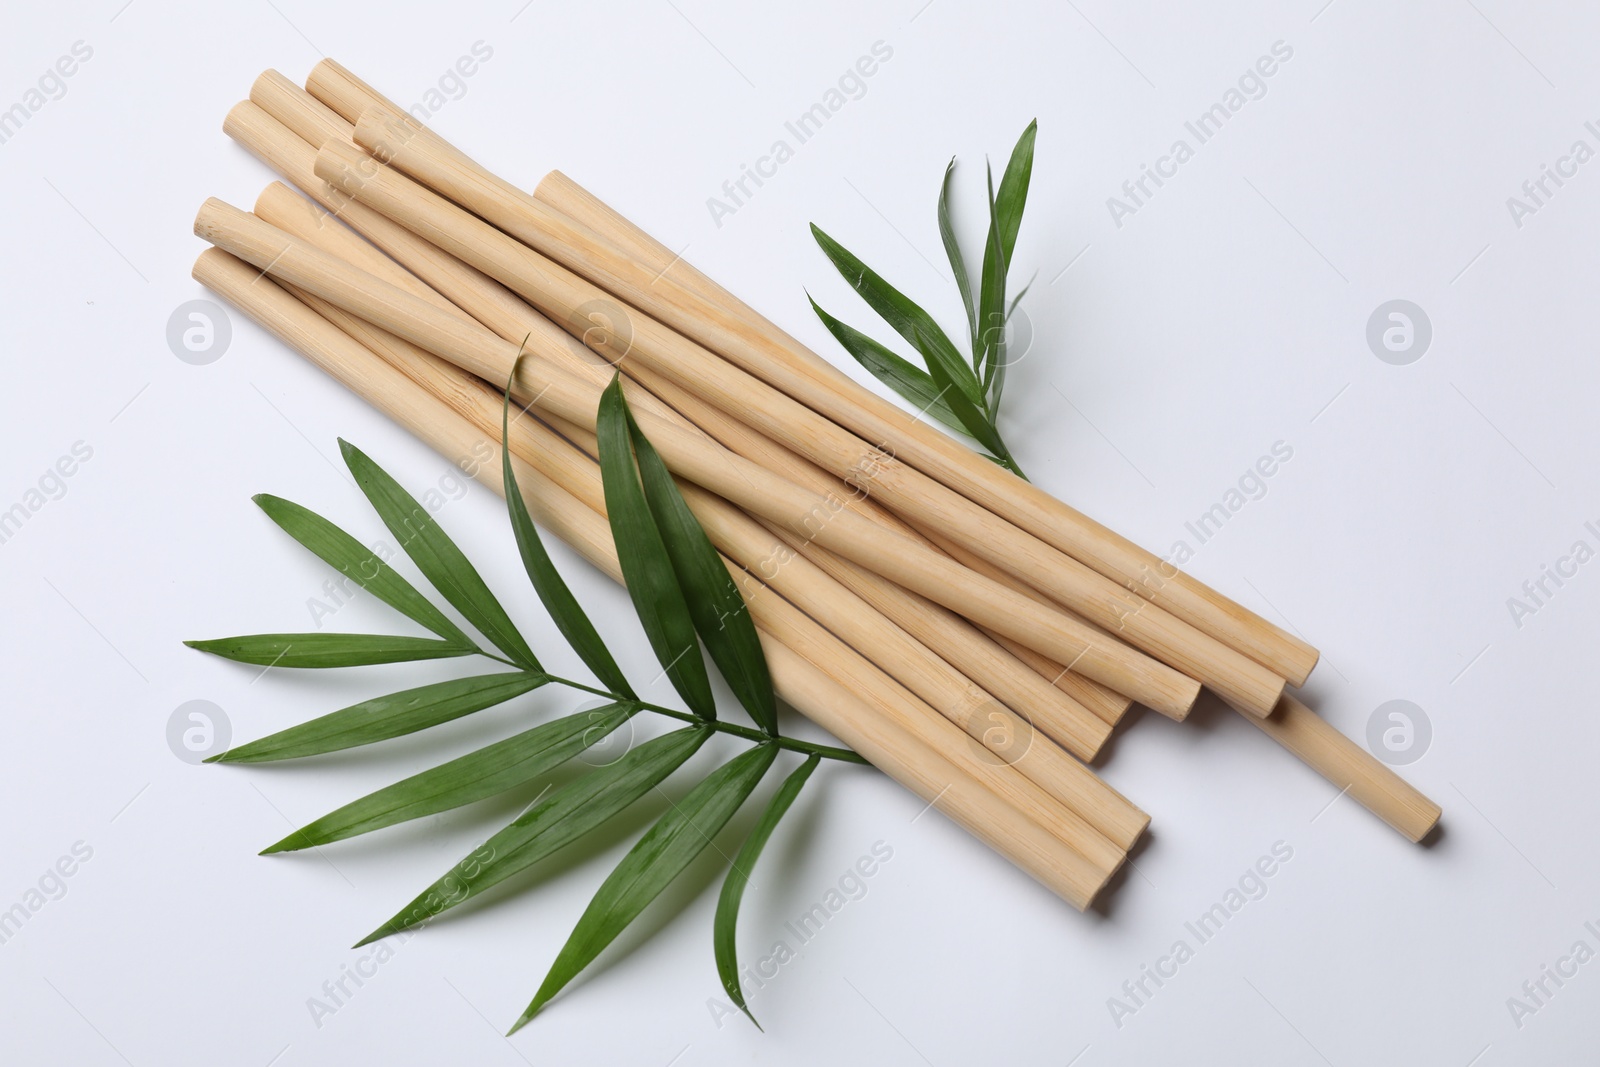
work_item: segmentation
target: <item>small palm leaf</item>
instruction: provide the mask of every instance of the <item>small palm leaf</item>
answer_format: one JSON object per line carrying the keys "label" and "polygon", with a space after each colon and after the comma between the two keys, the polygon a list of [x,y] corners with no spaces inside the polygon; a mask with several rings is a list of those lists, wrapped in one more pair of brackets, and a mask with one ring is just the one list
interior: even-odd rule
{"label": "small palm leaf", "polygon": [[546,684],[547,676],[531,672],[502,672],[435,683],[367,700],[213,756],[207,762],[241,763],[277,761],[347,749],[416,732],[499,704]]}
{"label": "small palm leaf", "polygon": [[576,713],[533,728],[407,778],[358,799],[318,819],[262,851],[266,854],[314,847],[486,799],[522,785],[577,755],[608,735],[636,712],[636,705],[610,704],[601,709]]}
{"label": "small palm leaf", "polygon": [[718,973],[724,989],[736,1005],[760,1028],[744,999],[738,976],[736,941],[737,917],[743,894],[753,870],[769,838],[821,760],[813,754],[785,780],[744,842],[725,879],[719,898],[714,921],[714,952]]}
{"label": "small palm leaf", "polygon": [[474,649],[447,641],[401,636],[328,633],[302,633],[298,634],[262,634],[201,641],[184,641],[186,646],[229,660],[270,667],[313,669],[382,664],[471,655]]}
{"label": "small palm leaf", "polygon": [[502,427],[502,473],[511,524],[525,569],[537,594],[568,643],[599,680],[615,694],[632,698],[636,695],[593,625],[550,559],[516,482],[509,442],[510,381],[515,379],[515,365],[504,396]]}
{"label": "small palm leaf", "polygon": [[359,942],[356,947],[422,923],[535,864],[610,819],[660,783],[692,755],[711,734],[706,727],[689,727],[646,742],[615,762],[592,771],[542,799],[457,864],[387,922]]}
{"label": "small palm leaf", "polygon": [[661,818],[627,854],[595,894],[534,997],[510,1032],[524,1025],[621,933],[666,886],[700,853],[746,799],[775,758],[777,747],[768,742],[742,754],[712,773]]}
{"label": "small palm leaf", "polygon": [[341,439],[339,444],[354,479],[401,546],[443,596],[508,657],[524,670],[540,670],[537,659],[481,576],[426,509],[358,448]]}

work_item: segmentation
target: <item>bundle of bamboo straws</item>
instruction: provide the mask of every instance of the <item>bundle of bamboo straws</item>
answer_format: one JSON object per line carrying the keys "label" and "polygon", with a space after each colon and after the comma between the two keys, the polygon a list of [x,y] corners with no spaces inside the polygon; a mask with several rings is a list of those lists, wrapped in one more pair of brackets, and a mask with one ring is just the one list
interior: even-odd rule
{"label": "bundle of bamboo straws", "polygon": [[[200,209],[194,231],[214,245],[197,259],[194,276],[391,418],[501,493],[500,447],[506,447],[535,518],[616,580],[622,580],[606,520],[593,431],[600,392],[620,369],[635,418],[674,473],[745,595],[782,697],[1080,910],[1108,883],[1150,819],[1087,766],[1134,701],[1181,721],[1204,687],[1409,839],[1419,841],[1438,823],[1439,808],[1284,690],[1304,683],[1319,657],[1315,649],[864,389],[559,172],[548,173],[531,196],[490,174],[332,60],[322,61],[301,88],[273,70],[262,74],[223,128],[310,198],[273,182],[249,214],[213,198]],[[512,396],[530,409],[502,443],[500,390],[516,368]]]}

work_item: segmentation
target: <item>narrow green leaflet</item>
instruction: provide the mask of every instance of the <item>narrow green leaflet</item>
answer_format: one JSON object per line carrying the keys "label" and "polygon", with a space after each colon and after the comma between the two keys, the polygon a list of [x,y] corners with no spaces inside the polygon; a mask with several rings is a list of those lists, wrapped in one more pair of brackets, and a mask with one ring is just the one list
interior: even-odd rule
{"label": "narrow green leaflet", "polygon": [[930,375],[902,358],[883,345],[832,316],[811,299],[811,306],[829,331],[852,356],[872,374],[926,414],[962,434],[969,432],[953,412]]}
{"label": "narrow green leaflet", "polygon": [[979,361],[985,397],[993,388],[994,375],[1005,364],[1005,295],[1009,258],[1002,246],[993,182],[992,171],[986,171],[989,225],[981,276],[979,302],[979,338],[983,350]]}
{"label": "narrow green leaflet", "polygon": [[1006,262],[1010,262],[1019,229],[1031,179],[1038,120],[1033,120],[1027,127],[1015,147],[1004,172],[996,199],[997,217],[1001,238],[1001,250]]}
{"label": "narrow green leaflet", "polygon": [[401,546],[440,593],[514,663],[528,670],[540,670],[537,659],[481,576],[423,506],[359,449],[341,439],[340,445],[345,461],[360,488]]}
{"label": "narrow green leaflet", "polygon": [[260,634],[199,641],[184,641],[185,646],[227,659],[262,666],[292,668],[329,668],[392,663],[470,655],[474,649],[448,641],[404,636],[331,633],[300,633],[296,634]]}
{"label": "narrow green leaflet", "polygon": [[526,1010],[511,1030],[517,1031],[609,945],[710,842],[749,795],[774,760],[778,748],[769,742],[747,751],[716,770],[662,816],[621,861],[598,890]]}
{"label": "narrow green leaflet", "polygon": [[502,672],[435,683],[364,701],[221,753],[207,761],[232,763],[277,761],[346,749],[412,733],[497,705],[545,684],[548,676],[532,672]]}
{"label": "narrow green leaflet", "polygon": [[630,718],[638,706],[616,703],[598,709],[576,713],[533,728],[392,784],[343,806],[296,831],[262,851],[266,854],[314,847],[476,802],[525,784],[595,744]]}
{"label": "narrow green leaflet", "polygon": [[358,943],[356,948],[424,922],[529,867],[609,820],[664,780],[698,750],[712,732],[706,727],[692,726],[643,743],[612,764],[595,769],[539,801],[453,867],[393,917]]}
{"label": "narrow green leaflet", "polygon": [[707,720],[716,718],[715,703],[691,613],[660,532],[640,484],[631,444],[631,435],[619,374],[602,394],[597,416],[598,449],[606,507],[626,587],[652,647],[673,685],[694,713]]}
{"label": "narrow green leaflet", "polygon": [[[635,693],[597,632],[549,557],[516,482],[510,448],[502,448],[503,481],[511,523],[524,566],[537,594],[566,640],[599,681],[614,694],[634,698]],[[503,410],[502,441],[509,441],[510,381],[515,379],[515,365],[504,396]]]}
{"label": "narrow green leaflet", "polygon": [[973,369],[961,356],[941,327],[922,309],[813,224],[811,228],[815,239],[839,272],[880,316],[923,355],[931,367],[936,363],[942,365],[951,381],[976,404],[982,401],[982,391]]}
{"label": "narrow green leaflet", "polygon": [[820,761],[818,756],[812,755],[783,782],[734,859],[722,887],[715,914],[713,934],[715,959],[720,980],[729,997],[760,1030],[760,1025],[748,1008],[739,983],[736,944],[736,930],[739,907],[752,871],[773,831],[789,809]]}
{"label": "narrow green leaflet", "polygon": [[726,681],[755,723],[771,736],[777,733],[777,705],[773,685],[755,625],[730,572],[684,499],[665,463],[638,427],[622,399],[646,500],[653,514],[696,629]]}
{"label": "narrow green leaflet", "polygon": [[1036,121],[1029,124],[1014,148],[996,192],[992,171],[986,168],[988,220],[984,253],[976,289],[952,225],[949,200],[955,163],[953,158],[943,174],[937,205],[937,220],[942,243],[953,272],[968,327],[970,359],[963,357],[934,319],[814,224],[811,229],[820,247],[847,282],[924,358],[926,374],[864,335],[839,322],[812,302],[813,308],[840,344],[876,377],[938,421],[976,439],[997,462],[1021,477],[1025,476],[1003,442],[997,423],[1008,363],[1006,327],[1021,293],[1007,305],[1008,273],[1030,183],[1037,129]]}
{"label": "narrow green leaflet", "polygon": [[995,263],[998,276],[997,292],[984,312],[989,316],[983,320],[986,330],[994,333],[984,339],[990,342],[991,351],[986,355],[984,383],[992,410],[997,410],[1007,366],[1005,351],[1005,325],[1022,293],[1006,308],[1004,298],[1009,270],[1030,184],[1037,128],[1036,119],[1024,131],[1014,149],[1002,177],[998,193],[993,189],[992,174],[989,180],[990,233],[985,253],[984,269],[986,290],[991,260]]}
{"label": "narrow green leaflet", "polygon": [[259,494],[251,498],[272,520],[306,548],[384,602],[439,636],[470,650],[475,647],[469,637],[414,587],[354,537],[314,512],[290,501],[268,494]]}
{"label": "narrow green leaflet", "polygon": [[942,242],[959,290],[969,329],[969,343],[975,362],[978,358],[982,348],[979,342],[978,325],[968,272],[952,226],[948,203],[951,180],[955,166],[955,160],[953,156],[945,172],[938,201],[938,223]]}
{"label": "narrow green leaflet", "polygon": [[943,366],[930,363],[930,370],[933,381],[941,390],[941,394],[969,434],[997,457],[1006,457],[1004,443],[984,412],[955,387],[945,375]]}

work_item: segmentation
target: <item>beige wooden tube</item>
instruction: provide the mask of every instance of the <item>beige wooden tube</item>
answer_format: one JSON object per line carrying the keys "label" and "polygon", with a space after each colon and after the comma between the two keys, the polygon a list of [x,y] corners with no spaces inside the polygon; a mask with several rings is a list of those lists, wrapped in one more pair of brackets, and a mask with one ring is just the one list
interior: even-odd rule
{"label": "beige wooden tube", "polygon": [[[1062,819],[1063,835],[1084,855],[1112,870],[1147,826],[1150,818],[1088,769],[1057,749],[1047,736],[1038,738],[1010,709],[996,704],[983,690],[821,573],[807,574],[803,562],[778,567],[768,584],[857,649],[870,649],[878,665],[992,751],[994,759],[1014,766],[1068,809],[1071,817]],[[330,320],[407,371],[486,433],[496,432],[500,403],[458,370],[413,349],[409,356],[396,352],[404,343],[312,296],[295,293]],[[465,314],[351,231],[335,224],[318,226],[309,205],[283,187],[273,185],[258,200],[259,214],[282,228],[445,309]],[[685,495],[716,545],[747,569],[764,576],[774,556],[772,539],[751,519],[695,486],[684,486]],[[529,420],[517,420],[512,447],[518,455],[544,457],[571,451],[571,446]],[[581,484],[585,505],[602,511],[605,503],[596,474],[568,456],[569,473],[563,484]],[[593,454],[593,435],[560,421],[555,428]],[[425,381],[417,367],[429,368]]]}
{"label": "beige wooden tube", "polygon": [[[814,707],[816,697],[888,690],[887,707],[902,707],[893,682],[791,607],[772,596],[761,621],[770,666],[786,700],[805,712],[815,711],[825,727],[869,757],[882,757],[896,778],[943,809],[1079,909],[1084,908],[1109,877],[954,763],[918,736],[856,696],[828,707]],[[474,446],[486,438],[417,384],[245,264],[210,249],[196,262],[195,277],[451,459],[475,456]],[[517,473],[536,515],[613,577],[621,579],[603,519],[562,491],[536,467],[519,463]],[[824,675],[816,660],[848,668],[840,672],[848,682],[818,683]],[[475,472],[492,485],[498,477],[499,463],[475,462]],[[797,648],[813,667],[797,670],[789,650]],[[923,735],[948,744],[950,734],[924,730]]]}
{"label": "beige wooden tube", "polygon": [[1283,692],[1284,681],[1263,667],[862,440],[732,364],[640,313],[628,315],[608,293],[350,145],[330,140],[317,155],[318,176],[508,285],[568,331],[588,338],[596,333],[587,313],[596,306],[624,319],[624,331],[598,335],[596,347],[617,363],[626,358],[644,362],[852,484],[875,495],[906,516],[939,529],[998,566],[1050,593],[1054,599],[1188,676],[1199,679],[1238,706],[1265,716]]}
{"label": "beige wooden tube", "polygon": [[1350,739],[1292,695],[1286,694],[1278,709],[1265,720],[1246,715],[1246,719],[1409,840],[1419,843],[1439,823],[1441,808],[1361,746]]}
{"label": "beige wooden tube", "polygon": [[[515,207],[532,198],[599,236],[612,248],[596,246],[597,270],[619,280],[631,264],[642,265],[652,278],[641,295],[613,289],[617,295],[647,309],[635,296],[667,298],[688,292],[666,315],[650,312],[735,360],[750,347],[746,368],[869,440],[891,446],[899,456],[1024,529],[1221,640],[1298,686],[1303,684],[1318,660],[1316,649],[1027,482],[1010,475],[932,427],[860,386],[558,171],[547,175],[530,198],[434,136],[416,145],[416,151],[439,144],[448,150],[446,171],[464,167],[465,173],[453,177],[465,197],[474,183],[485,201],[497,199]],[[307,80],[308,91],[352,124],[371,107],[398,113],[400,108],[332,60],[322,61]],[[741,342],[725,352],[706,330],[721,324]],[[653,294],[662,278],[679,284]],[[723,310],[727,317],[706,315],[707,308]],[[674,324],[672,310],[684,312]]]}
{"label": "beige wooden tube", "polygon": [[[253,84],[249,99],[286,129],[278,130],[242,108],[226,124],[230,133],[238,137],[331,210],[338,210],[351,201],[314,176],[304,161],[315,156],[276,144],[287,132],[316,147],[331,139],[350,140],[355,127],[341,115],[273,70],[267,70]],[[382,225],[373,225],[371,209],[359,206],[341,214],[351,225],[448,295],[504,339],[518,340],[531,329],[543,329],[548,320],[491,279],[462,263],[459,270],[444,269],[439,250],[381,216]],[[628,373],[727,447],[815,490],[818,482],[798,477],[801,465],[832,483],[831,488],[851,505],[880,521],[889,521],[893,514],[844,488],[841,482],[646,367],[635,364]],[[1114,726],[1131,701],[998,634],[988,636],[1086,711]],[[371,89],[329,59],[313,75],[329,98],[357,114],[376,99]],[[1079,717],[1075,709],[1025,694],[1033,685],[1021,679],[1000,695],[1010,706],[1046,722]],[[967,657],[964,640],[955,646],[928,643],[971,676],[976,665]],[[1032,589],[1007,577],[1014,588]],[[990,568],[990,577],[1004,573]]]}
{"label": "beige wooden tube", "polygon": [[[640,423],[674,471],[753,513],[776,522],[1036,650],[1078,667],[1084,674],[1169,714],[1181,715],[1198,693],[1195,683],[1178,672],[1021,595],[977,575],[913,541],[896,537],[857,515],[784,480],[699,436],[640,411]],[[256,266],[453,362],[488,381],[506,378],[521,348],[312,247],[258,219],[214,199],[204,204],[196,221],[196,233]],[[599,390],[544,360],[523,360],[517,395],[592,430]]]}

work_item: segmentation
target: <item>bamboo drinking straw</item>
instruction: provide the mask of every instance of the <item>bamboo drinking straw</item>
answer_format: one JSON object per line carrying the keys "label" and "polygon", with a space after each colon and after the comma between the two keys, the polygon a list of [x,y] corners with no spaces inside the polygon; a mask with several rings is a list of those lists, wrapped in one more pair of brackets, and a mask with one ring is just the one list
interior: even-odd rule
{"label": "bamboo drinking straw", "polygon": [[[1042,525],[1068,544],[1055,545],[1150,600],[1159,600],[1203,630],[1228,634],[1229,645],[1302,684],[1316,661],[1315,649],[1183,575],[1171,566],[1018,479],[998,471],[943,434],[894,434],[895,426],[861,399],[871,395],[853,385],[847,391],[832,370],[818,373],[814,353],[807,359],[770,335],[775,328],[755,329],[715,297],[667,276],[667,267],[656,267],[626,253],[591,229],[489,173],[443,140],[385,102],[374,102],[356,118],[356,143],[645,312],[880,446],[892,447],[896,455],[970,497],[994,511],[990,498],[1018,498],[1048,513]],[[891,405],[883,405],[898,414],[902,431],[916,423]],[[986,476],[975,482],[972,475],[980,469]],[[961,457],[951,470],[950,457]]]}
{"label": "bamboo drinking straw", "polygon": [[[642,411],[638,419],[675,473],[716,492],[754,514],[772,520],[1034,649],[1079,667],[1083,673],[1156,709],[1180,716],[1198,694],[1195,683],[1178,672],[974,573],[909,539],[896,537],[857,515],[784,480],[710,442]],[[212,198],[196,219],[196,233],[256,266],[490,380],[509,377],[520,347],[463,322],[423,301],[337,260],[249,215]],[[525,361],[517,383],[518,396],[592,430],[599,390],[542,360]]]}
{"label": "bamboo drinking straw", "polygon": [[[807,655],[833,663],[846,663],[854,653],[840,645],[829,646],[827,635],[796,610],[780,608],[762,623],[762,641],[776,685],[786,700],[1081,911],[1108,878],[1036,823],[879,710],[883,706],[856,694],[873,692],[870,686],[856,690],[826,674]],[[195,267],[196,278],[453,461],[474,455],[485,438],[444,404],[246,264],[213,248],[202,254]],[[620,572],[603,518],[571,497],[533,467],[513,459],[528,505],[536,517],[617,581]],[[503,494],[498,462],[473,463],[477,477]],[[786,630],[793,643],[775,637],[775,630]]]}
{"label": "bamboo drinking straw", "polygon": [[[307,151],[281,142],[295,136],[312,145],[349,140],[354,126],[274,70],[267,70],[252,85],[249,102],[231,112],[224,129],[306,191],[400,261],[421,274],[504,339],[519,340],[531,329],[544,329],[549,321],[500,285],[393,224],[328,187],[310,171]],[[1049,701],[1031,680],[1016,677],[1011,663],[994,663],[991,651],[961,629],[969,625],[948,613],[928,623],[937,632],[911,631],[969,675],[980,672],[1008,705],[1035,718],[1045,728],[1059,716],[1078,720],[1080,708],[1114,726],[1132,702],[998,634],[987,635],[1012,656],[1059,688],[1078,708]],[[893,515],[847,488],[841,482],[661,376],[637,364],[624,370],[730,449],[814,490],[834,493],[869,517],[888,522]],[[1026,593],[1032,589],[985,564],[982,572]],[[284,130],[256,113],[257,107],[288,129]],[[908,531],[896,518],[892,524],[903,533]]]}
{"label": "bamboo drinking straw", "polygon": [[[773,588],[858,649],[871,648],[878,665],[993,751],[995,759],[1012,764],[1092,828],[1073,827],[1071,843],[1097,863],[1114,865],[1148,825],[1149,818],[1086,768],[1064,755],[1046,739],[1035,739],[1030,729],[1006,708],[995,705],[980,688],[821,575],[806,575],[803,563],[779,568]],[[322,249],[451,312],[464,313],[345,227],[319,223],[309,205],[281,186],[270,185],[258,201],[261,216]],[[498,403],[481,389],[462,385],[465,374],[427,355],[395,356],[396,347],[405,345],[311,296],[302,296],[314,309],[411,374],[486,432],[494,430]],[[698,488],[685,485],[684,493],[716,544],[747,568],[756,569],[773,553],[758,524]],[[516,439],[511,447],[519,454],[545,456],[571,447],[545,433],[532,441]],[[581,496],[590,508],[604,509],[598,480],[590,476]],[[593,453],[592,434],[559,422],[555,428]],[[428,367],[427,381],[411,367]],[[531,425],[522,434],[535,435],[542,427]]]}
{"label": "bamboo drinking straw", "polygon": [[1043,590],[1085,617],[1192,678],[1197,678],[1237,705],[1262,716],[1271,711],[1285,684],[1268,670],[893,458],[705,349],[638,312],[626,317],[626,332],[597,335],[586,311],[597,306],[621,311],[609,294],[351,146],[330,140],[317,155],[317,173],[343,191],[505,283],[570,332],[599,341],[595,346],[616,361],[629,357],[645,363],[865,491],[881,496],[893,509],[940,529],[979,555]]}
{"label": "bamboo drinking straw", "polygon": [[[790,535],[789,548],[819,566],[970,679],[984,678],[984,684],[1002,703],[1082,759],[1093,759],[1110,734],[1110,724],[956,615]],[[661,396],[672,406],[652,405],[649,410],[682,420],[679,410],[691,415],[722,444],[813,491],[835,494],[858,510],[882,510],[849,495],[841,483],[830,484],[827,475],[736,421],[659,381],[642,381],[650,392],[629,391],[630,398],[644,403]],[[256,214],[279,228],[402,288],[417,280],[345,228],[329,224],[307,201],[274,183],[257,199]],[[478,320],[507,340],[519,340],[546,320],[524,304],[520,315],[507,317],[504,303],[491,297],[474,302],[465,312],[487,311]],[[613,370],[585,346],[570,345],[555,352],[570,357],[563,365],[596,375],[602,384],[609,381]],[[909,533],[892,515],[875,516]],[[428,299],[434,292],[425,287],[411,291]],[[938,707],[941,702],[922,694]],[[462,282],[471,289],[473,278]]]}
{"label": "bamboo drinking straw", "polygon": [[1431,832],[1441,817],[1441,807],[1397,775],[1390,767],[1359,746],[1292,695],[1286,694],[1278,709],[1265,720],[1246,715],[1246,719],[1412,842],[1419,842]]}

